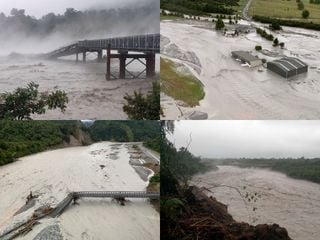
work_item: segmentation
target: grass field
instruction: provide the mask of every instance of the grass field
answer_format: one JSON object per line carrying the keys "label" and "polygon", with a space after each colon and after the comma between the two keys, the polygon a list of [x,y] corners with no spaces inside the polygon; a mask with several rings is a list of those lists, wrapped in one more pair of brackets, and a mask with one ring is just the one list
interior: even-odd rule
{"label": "grass field", "polygon": [[165,16],[161,14],[160,16],[160,20],[171,20],[184,19],[181,17],[177,16],[167,15]]}
{"label": "grass field", "polygon": [[320,23],[320,4],[310,4],[308,0],[301,0],[304,4],[304,9],[309,10],[310,14],[309,19],[303,19],[301,15],[302,11],[297,9],[297,4],[296,0],[253,0],[252,4],[250,8],[249,13],[251,16],[256,15],[265,16],[275,18],[289,19],[305,21],[311,21],[315,23]]}
{"label": "grass field", "polygon": [[161,81],[161,91],[168,95],[177,100],[181,100],[189,106],[192,107],[198,105],[200,100],[204,98],[205,94],[201,82],[195,77],[193,75],[187,74],[178,73],[175,66],[175,63],[169,60],[161,58],[161,73],[160,77]]}

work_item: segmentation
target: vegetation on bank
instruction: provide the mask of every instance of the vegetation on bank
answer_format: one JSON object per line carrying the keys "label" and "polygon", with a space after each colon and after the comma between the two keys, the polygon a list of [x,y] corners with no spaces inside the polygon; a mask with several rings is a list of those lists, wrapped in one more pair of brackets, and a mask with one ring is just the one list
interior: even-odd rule
{"label": "vegetation on bank", "polygon": [[132,96],[127,94],[124,98],[126,102],[123,107],[123,111],[128,115],[129,119],[136,120],[159,120],[160,118],[161,111],[160,106],[160,85],[157,81],[152,84],[152,89],[149,93],[145,94],[145,95],[140,92],[135,91],[133,95]]}
{"label": "vegetation on bank", "polygon": [[150,149],[159,153],[160,153],[160,135],[157,136],[151,139],[146,140],[146,141],[142,144],[146,147]]}
{"label": "vegetation on bank", "polygon": [[30,120],[32,114],[45,114],[47,110],[60,109],[63,113],[67,107],[68,99],[67,94],[63,91],[58,90],[50,93],[40,93],[38,89],[39,85],[32,82],[24,88],[19,87],[11,93],[6,93],[0,94],[0,119],[21,120]]}
{"label": "vegetation on bank", "polygon": [[192,0],[161,0],[160,3],[160,8],[163,9],[171,11],[177,12],[194,15],[207,15],[211,13],[232,14],[236,13],[235,12],[235,8],[239,6],[239,0],[223,0],[225,1],[217,0],[200,0],[196,1]]}
{"label": "vegetation on bank", "polygon": [[263,16],[255,15],[253,16],[253,20],[263,23],[268,23],[272,24],[272,23],[276,22],[283,26],[295,27],[308,29],[320,31],[320,24],[311,22],[304,22],[293,20],[277,19]]}
{"label": "vegetation on bank", "polygon": [[88,131],[93,141],[97,142],[98,141],[105,141],[128,142],[146,142],[156,138],[159,136],[159,130],[160,126],[158,121],[136,121],[132,120],[122,121],[121,120],[117,121],[116,120],[112,121],[106,121],[98,120],[100,121],[95,121],[93,125],[88,129]]}
{"label": "vegetation on bank", "polygon": [[169,60],[161,58],[161,72],[160,76],[161,80],[161,91],[169,96],[174,98],[174,99],[182,101],[191,107],[199,105],[199,101],[203,99],[205,95],[203,87],[201,83],[197,78],[190,74],[185,74],[178,72],[173,62]]}
{"label": "vegetation on bank", "polygon": [[[14,161],[18,158],[35,153],[44,151],[63,143],[69,144],[72,136],[78,140],[79,140],[82,145],[88,145],[91,140],[95,142],[100,141],[116,141],[123,142],[138,141],[147,142],[150,146],[156,150],[160,147],[156,146],[158,137],[159,139],[159,122],[155,121],[97,121],[89,128],[79,121],[22,121],[0,120],[0,165],[8,164]],[[87,135],[87,138],[86,138],[82,135]],[[91,137],[90,141],[86,139]]]}
{"label": "vegetation on bank", "polygon": [[225,165],[233,165],[241,167],[253,167],[266,168],[286,174],[288,176],[293,178],[306,180],[318,183],[320,183],[320,158],[308,159],[304,158],[300,158],[270,159],[266,159],[261,158],[257,159],[227,159],[221,162]]}
{"label": "vegetation on bank", "polygon": [[65,142],[69,143],[71,134],[72,135],[76,136],[77,130],[82,123],[75,121],[16,121],[2,120],[0,123],[0,165],[2,165],[13,162],[17,158],[31,154],[47,150],[49,148]]}

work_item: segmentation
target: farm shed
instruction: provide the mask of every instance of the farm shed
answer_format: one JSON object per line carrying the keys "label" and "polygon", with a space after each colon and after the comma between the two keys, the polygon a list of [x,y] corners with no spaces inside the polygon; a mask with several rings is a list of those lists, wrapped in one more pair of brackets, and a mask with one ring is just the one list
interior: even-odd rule
{"label": "farm shed", "polygon": [[270,62],[267,63],[267,68],[285,78],[288,78],[303,73],[308,72],[308,65],[300,60],[296,58],[292,58],[286,57],[287,58],[283,58]]}
{"label": "farm shed", "polygon": [[247,63],[251,66],[249,67],[254,67],[262,65],[262,60],[254,56],[248,52],[244,51],[234,51],[233,50],[232,55],[235,59],[239,59],[243,62]]}

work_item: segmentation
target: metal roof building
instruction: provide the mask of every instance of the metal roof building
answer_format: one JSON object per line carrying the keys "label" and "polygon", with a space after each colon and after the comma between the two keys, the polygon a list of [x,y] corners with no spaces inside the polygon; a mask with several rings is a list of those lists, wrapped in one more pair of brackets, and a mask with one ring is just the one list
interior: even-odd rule
{"label": "metal roof building", "polygon": [[262,60],[252,55],[248,52],[244,51],[233,51],[232,54],[233,57],[249,64],[251,68],[257,66],[262,65]]}
{"label": "metal roof building", "polygon": [[291,58],[287,57],[270,62],[267,63],[267,68],[272,71],[282,76],[283,77],[288,78],[303,73],[308,72],[308,65],[300,60],[296,58]]}

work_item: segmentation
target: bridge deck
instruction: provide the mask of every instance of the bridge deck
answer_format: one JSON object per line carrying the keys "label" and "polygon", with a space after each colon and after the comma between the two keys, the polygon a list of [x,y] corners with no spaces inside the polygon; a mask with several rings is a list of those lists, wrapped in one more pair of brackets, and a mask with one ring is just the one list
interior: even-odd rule
{"label": "bridge deck", "polygon": [[105,39],[89,40],[79,41],[75,43],[60,48],[44,55],[45,58],[56,58],[64,56],[72,55],[78,53],[86,51],[90,52],[91,51],[97,51],[106,50],[110,45],[111,50],[128,51],[141,52],[146,53],[150,53],[154,54],[156,53],[160,53],[160,34],[149,34],[145,35],[140,35],[124,37],[111,38]]}
{"label": "bridge deck", "polygon": [[51,215],[52,217],[56,217],[60,215],[70,204],[74,199],[81,198],[140,198],[159,199],[160,197],[160,193],[158,192],[133,191],[132,191],[83,191],[79,192],[73,192],[68,194],[66,198],[61,201],[55,208],[52,212]]}

